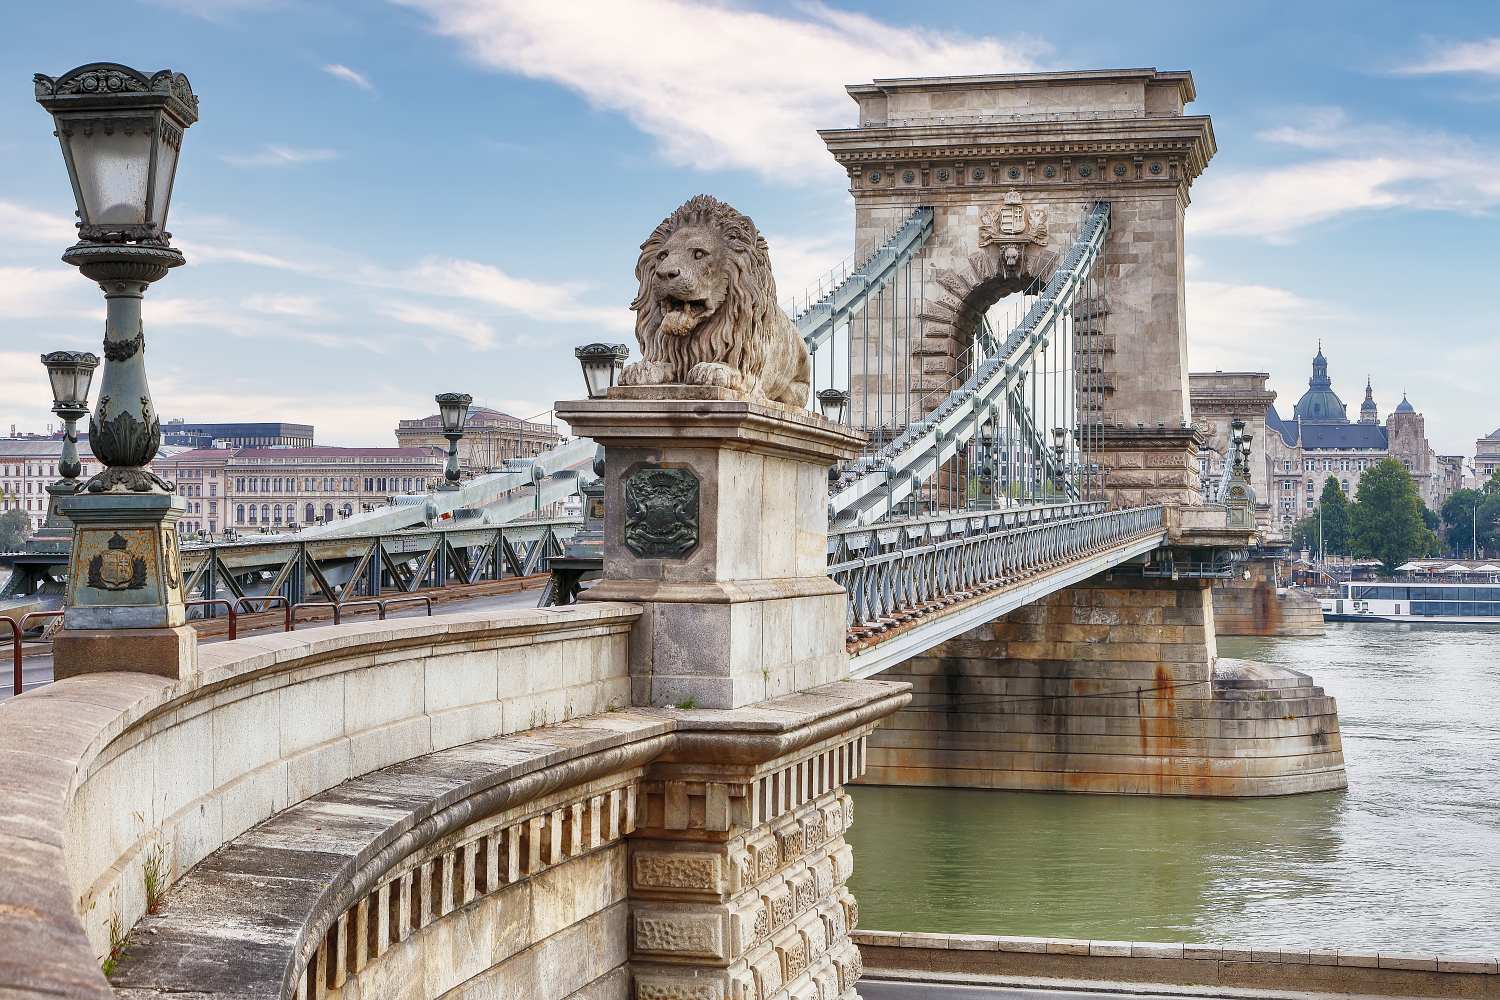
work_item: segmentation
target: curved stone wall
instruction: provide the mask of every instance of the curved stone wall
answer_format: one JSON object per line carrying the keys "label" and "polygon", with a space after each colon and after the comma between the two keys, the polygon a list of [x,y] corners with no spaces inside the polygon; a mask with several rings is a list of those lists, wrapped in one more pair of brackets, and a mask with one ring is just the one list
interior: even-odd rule
{"label": "curved stone wall", "polygon": [[352,777],[449,747],[621,708],[629,703],[627,632],[640,613],[637,606],[595,604],[551,611],[473,613],[341,626],[203,646],[197,676],[178,682],[134,673],[98,673],[54,683],[0,705],[0,854],[10,879],[0,889],[0,982],[39,994],[110,995],[99,969],[129,930],[182,874],[258,822]]}

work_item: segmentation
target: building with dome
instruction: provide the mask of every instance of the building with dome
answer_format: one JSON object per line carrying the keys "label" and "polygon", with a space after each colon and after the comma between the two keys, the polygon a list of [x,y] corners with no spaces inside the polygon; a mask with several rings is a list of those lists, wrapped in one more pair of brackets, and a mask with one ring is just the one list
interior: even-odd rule
{"label": "building with dome", "polygon": [[1405,396],[1382,423],[1372,384],[1368,376],[1357,422],[1349,419],[1346,405],[1334,390],[1328,362],[1319,344],[1306,390],[1287,417],[1280,416],[1273,403],[1265,412],[1267,480],[1273,524],[1283,532],[1314,510],[1326,479],[1331,475],[1352,500],[1362,472],[1386,458],[1396,458],[1411,472],[1425,505],[1434,512],[1461,485],[1463,457],[1438,455],[1425,436],[1425,418]]}

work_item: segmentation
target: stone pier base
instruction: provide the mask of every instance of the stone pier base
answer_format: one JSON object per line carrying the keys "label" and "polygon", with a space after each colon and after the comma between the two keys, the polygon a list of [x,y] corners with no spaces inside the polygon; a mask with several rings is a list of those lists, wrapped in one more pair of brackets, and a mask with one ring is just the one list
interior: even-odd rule
{"label": "stone pier base", "polygon": [[872,736],[866,782],[878,784],[1182,796],[1261,796],[1346,787],[1336,705],[1307,675],[1263,664],[1217,658],[1210,588],[1205,582],[1150,580],[1114,571],[1016,610],[879,676],[913,683],[913,701]]}
{"label": "stone pier base", "polygon": [[1213,605],[1215,628],[1217,635],[1284,637],[1324,635],[1325,630],[1321,606],[1316,597],[1301,591],[1276,588],[1269,562],[1256,560],[1249,563],[1250,578],[1217,582],[1213,589]]}

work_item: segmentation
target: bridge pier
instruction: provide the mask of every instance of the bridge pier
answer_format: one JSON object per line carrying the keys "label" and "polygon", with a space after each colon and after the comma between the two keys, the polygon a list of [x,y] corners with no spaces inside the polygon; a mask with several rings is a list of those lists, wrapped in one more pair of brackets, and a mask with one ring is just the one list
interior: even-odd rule
{"label": "bridge pier", "polygon": [[1207,580],[1144,579],[1134,568],[1121,567],[997,618],[879,675],[883,679],[911,682],[913,701],[872,737],[867,782],[877,784],[1184,796],[1262,796],[1346,787],[1335,704],[1307,675],[1258,663],[1219,659],[1215,645],[1212,595]]}

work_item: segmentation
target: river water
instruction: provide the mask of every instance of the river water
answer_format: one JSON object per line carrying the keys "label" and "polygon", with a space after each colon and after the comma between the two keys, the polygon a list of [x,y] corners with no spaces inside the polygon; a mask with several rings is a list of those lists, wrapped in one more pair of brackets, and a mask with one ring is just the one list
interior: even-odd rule
{"label": "river water", "polygon": [[1219,639],[1220,655],[1270,661],[1310,673],[1338,701],[1349,790],[1257,800],[1183,800],[936,789],[855,788],[856,822],[849,835],[857,858],[851,885],[861,903],[861,926],[879,929],[1458,953],[1500,951],[1500,628],[1331,623],[1322,639]]}

